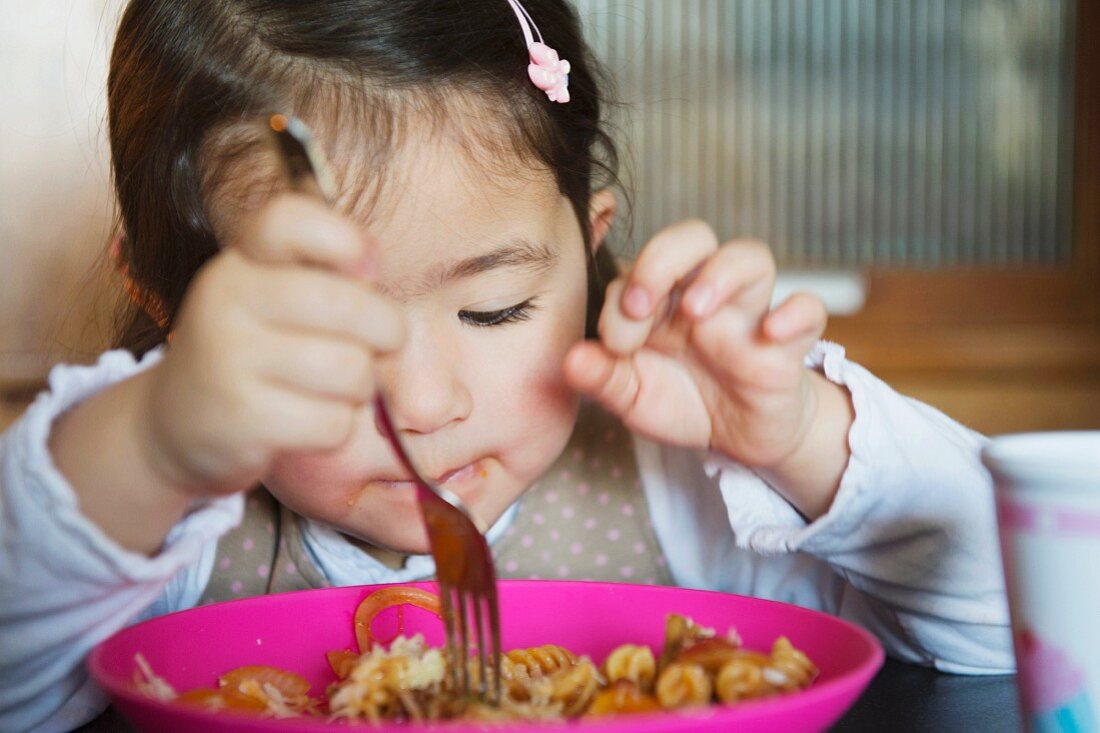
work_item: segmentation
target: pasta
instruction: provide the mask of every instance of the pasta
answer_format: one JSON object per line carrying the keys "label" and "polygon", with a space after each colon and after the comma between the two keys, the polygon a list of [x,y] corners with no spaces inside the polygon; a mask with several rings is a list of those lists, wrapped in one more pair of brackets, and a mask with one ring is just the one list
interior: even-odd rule
{"label": "pasta", "polygon": [[625,644],[618,647],[609,654],[604,664],[604,671],[607,681],[612,684],[624,680],[632,683],[640,692],[648,692],[652,689],[656,674],[656,662],[652,650],[648,647],[629,644]]}
{"label": "pasta", "polygon": [[666,709],[701,706],[710,702],[712,690],[712,683],[704,668],[698,664],[679,662],[673,662],[663,670],[657,682],[656,697],[659,704]]}
{"label": "pasta", "polygon": [[[672,710],[718,703],[725,704],[789,693],[809,686],[818,673],[814,663],[785,637],[777,637],[769,654],[745,649],[734,631],[722,636],[682,615],[672,614],[667,619],[664,644],[659,659],[647,645],[623,644],[613,649],[598,668],[591,659],[554,644],[509,650],[501,659],[502,700],[496,706],[461,695],[449,676],[449,651],[428,646],[419,634],[406,638],[399,616],[398,635],[387,643],[372,636],[371,623],[383,609],[413,605],[440,615],[439,597],[419,589],[394,587],[372,593],[357,607],[353,623],[359,650],[332,650],[325,655],[336,679],[321,695],[311,696],[309,681],[289,671],[261,665],[239,667],[221,676],[215,688],[197,688],[178,695],[165,680],[157,676],[139,653],[134,684],[143,694],[173,703],[273,717],[324,716],[331,720],[364,720],[376,723],[387,720],[425,721],[458,718],[470,720],[554,720]],[[468,659],[467,668],[472,684],[478,683],[478,660]]]}

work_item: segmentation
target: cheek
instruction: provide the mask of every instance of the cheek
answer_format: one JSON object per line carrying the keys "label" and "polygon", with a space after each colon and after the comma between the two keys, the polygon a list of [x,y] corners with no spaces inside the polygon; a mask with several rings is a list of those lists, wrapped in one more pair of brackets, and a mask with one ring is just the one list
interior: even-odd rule
{"label": "cheek", "polygon": [[572,400],[572,393],[565,384],[562,367],[566,355],[570,348],[582,338],[584,333],[584,320],[583,313],[577,318],[557,320],[538,342],[525,351],[525,362],[521,369],[522,393],[533,402],[532,408],[541,403],[543,408],[547,408],[566,400]]}
{"label": "cheek", "polygon": [[521,479],[533,479],[531,471],[541,471],[543,463],[552,460],[572,430],[578,399],[563,380],[562,364],[567,351],[584,336],[584,292],[562,295],[559,301],[529,324],[520,324],[506,349],[480,359],[479,395],[475,400],[494,415],[494,422],[510,425],[514,455],[525,468],[516,467]]}
{"label": "cheek", "polygon": [[526,378],[529,382],[526,392],[532,400],[549,401],[546,407],[567,402],[571,405],[575,403],[575,397],[565,384],[562,367],[566,354],[573,345],[584,339],[587,316],[587,289],[582,263],[576,270],[575,277],[569,279],[569,286],[560,288],[555,307],[534,337],[534,341],[524,353],[529,355],[524,366]]}
{"label": "cheek", "polygon": [[534,414],[573,402],[573,395],[564,382],[562,366],[566,354],[570,348],[584,337],[585,315],[584,292],[571,288],[566,292],[560,292],[548,303],[546,312],[539,314],[531,324],[516,329],[516,338],[508,347],[509,354],[501,354],[494,364],[485,366],[495,373],[492,384],[512,386],[513,394],[507,396],[517,411],[529,410]]}
{"label": "cheek", "polygon": [[363,470],[361,454],[355,448],[354,435],[347,445],[334,451],[285,454],[276,460],[264,481],[266,487],[279,501],[300,514],[317,518],[331,518],[346,510],[358,491]]}

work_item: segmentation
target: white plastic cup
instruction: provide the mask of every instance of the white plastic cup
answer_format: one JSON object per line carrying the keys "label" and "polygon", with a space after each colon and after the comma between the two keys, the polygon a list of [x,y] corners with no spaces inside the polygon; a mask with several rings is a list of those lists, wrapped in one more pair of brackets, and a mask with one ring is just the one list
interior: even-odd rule
{"label": "white plastic cup", "polygon": [[1100,733],[1100,431],[1033,433],[997,437],[983,450],[982,459],[995,481],[998,522],[1018,669],[1018,680],[1025,727],[1036,733]]}

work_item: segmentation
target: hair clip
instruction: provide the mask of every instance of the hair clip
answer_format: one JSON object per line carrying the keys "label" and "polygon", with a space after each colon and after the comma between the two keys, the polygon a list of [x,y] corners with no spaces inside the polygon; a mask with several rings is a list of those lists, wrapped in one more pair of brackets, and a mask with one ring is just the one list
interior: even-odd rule
{"label": "hair clip", "polygon": [[528,75],[534,85],[545,92],[550,100],[559,103],[567,103],[570,99],[568,88],[570,64],[567,60],[560,59],[557,52],[545,43],[538,27],[519,0],[508,0],[522,28],[527,45],[531,62],[528,67]]}

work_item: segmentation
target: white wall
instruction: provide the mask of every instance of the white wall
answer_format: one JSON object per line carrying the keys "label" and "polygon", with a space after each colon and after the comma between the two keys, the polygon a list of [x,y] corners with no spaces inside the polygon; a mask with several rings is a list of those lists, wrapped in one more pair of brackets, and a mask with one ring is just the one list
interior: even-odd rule
{"label": "white wall", "polygon": [[109,48],[122,0],[0,0],[0,67],[5,71],[0,77],[0,271],[0,383],[41,378],[52,361],[87,360],[104,345],[110,302],[105,292],[106,272],[102,257],[113,218],[105,127],[105,88]]}

